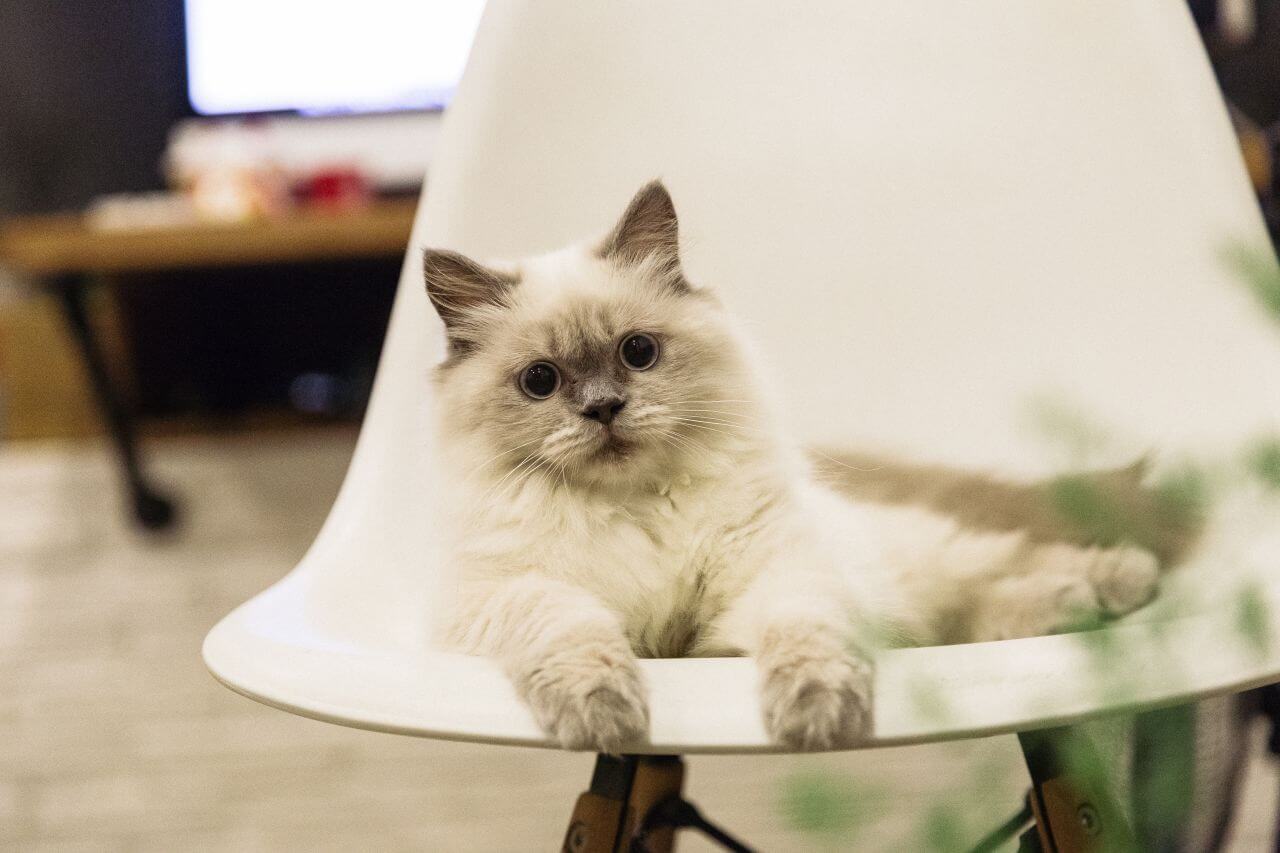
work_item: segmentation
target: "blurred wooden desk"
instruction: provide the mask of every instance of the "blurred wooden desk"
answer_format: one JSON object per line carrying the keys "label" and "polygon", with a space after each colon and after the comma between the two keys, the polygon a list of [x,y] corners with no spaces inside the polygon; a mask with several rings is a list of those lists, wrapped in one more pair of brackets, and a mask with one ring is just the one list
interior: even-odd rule
{"label": "blurred wooden desk", "polygon": [[65,215],[22,218],[0,223],[0,264],[39,280],[59,297],[65,317],[76,341],[119,455],[136,518],[147,529],[167,528],[174,518],[172,502],[149,486],[139,458],[131,409],[112,379],[85,308],[85,290],[94,283],[129,274],[177,272],[184,270],[397,257],[405,254],[417,205],[415,199],[378,202],[363,210],[344,214],[303,212],[276,219],[237,224],[205,223],[141,230],[108,230],[92,227],[82,215]]}
{"label": "blurred wooden desk", "polygon": [[274,220],[232,224],[209,223],[143,230],[104,230],[91,227],[81,215],[66,215],[24,218],[0,224],[0,262],[26,274],[44,277],[68,274],[106,274],[382,257],[404,253],[417,206],[415,200],[383,202],[350,214],[301,213]]}

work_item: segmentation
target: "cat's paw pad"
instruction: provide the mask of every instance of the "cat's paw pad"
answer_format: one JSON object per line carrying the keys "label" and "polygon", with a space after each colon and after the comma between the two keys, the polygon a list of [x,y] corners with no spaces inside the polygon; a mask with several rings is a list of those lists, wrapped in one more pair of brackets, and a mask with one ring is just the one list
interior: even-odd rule
{"label": "cat's paw pad", "polygon": [[608,687],[598,687],[579,699],[568,702],[551,715],[545,723],[546,728],[563,748],[618,754],[625,745],[643,740],[648,732],[648,714],[643,699],[629,690],[621,691]]}
{"label": "cat's paw pad", "polygon": [[873,678],[870,664],[850,656],[827,659],[815,658],[775,664],[764,671],[762,697],[766,728],[776,742],[793,749],[810,751],[854,746],[865,738],[871,727],[871,691]]}
{"label": "cat's paw pad", "polygon": [[644,687],[638,668],[632,660],[603,655],[576,652],[549,660],[530,676],[526,693],[530,705],[539,724],[564,748],[618,754],[623,747],[643,740],[647,736],[649,721]]}
{"label": "cat's paw pad", "polygon": [[1122,616],[1135,610],[1151,601],[1156,595],[1159,577],[1159,563],[1156,557],[1144,549],[1128,546],[1107,549],[1099,552],[1089,574],[1099,603],[1103,611],[1109,616]]}

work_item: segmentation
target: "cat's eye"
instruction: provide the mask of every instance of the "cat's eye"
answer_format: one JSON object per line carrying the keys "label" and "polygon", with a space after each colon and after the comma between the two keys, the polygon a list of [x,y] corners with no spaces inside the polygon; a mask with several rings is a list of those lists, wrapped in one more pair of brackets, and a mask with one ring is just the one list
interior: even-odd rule
{"label": "cat's eye", "polygon": [[624,365],[631,370],[642,371],[651,368],[658,360],[660,349],[658,342],[653,336],[645,333],[634,333],[624,338],[619,347],[619,356]]}
{"label": "cat's eye", "polygon": [[530,398],[542,400],[548,398],[554,394],[560,385],[560,375],[558,369],[548,362],[539,361],[528,365],[521,373],[519,379],[519,388]]}

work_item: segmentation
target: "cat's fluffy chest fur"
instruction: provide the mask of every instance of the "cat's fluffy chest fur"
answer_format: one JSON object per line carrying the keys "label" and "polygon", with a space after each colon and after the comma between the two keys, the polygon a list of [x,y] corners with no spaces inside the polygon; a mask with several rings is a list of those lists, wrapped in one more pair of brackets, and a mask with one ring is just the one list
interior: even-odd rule
{"label": "cat's fluffy chest fur", "polygon": [[467,532],[455,544],[461,583],[471,581],[492,582],[536,567],[542,574],[589,591],[619,617],[623,631],[638,655],[659,657],[743,653],[742,648],[728,648],[705,630],[760,569],[760,538],[781,531],[780,519],[798,500],[778,461],[769,454],[741,446],[734,458],[717,459],[715,465],[614,488],[578,489],[552,476],[531,476],[505,490],[499,500],[488,500],[504,487],[490,482],[473,491],[471,501],[465,501],[450,528]]}

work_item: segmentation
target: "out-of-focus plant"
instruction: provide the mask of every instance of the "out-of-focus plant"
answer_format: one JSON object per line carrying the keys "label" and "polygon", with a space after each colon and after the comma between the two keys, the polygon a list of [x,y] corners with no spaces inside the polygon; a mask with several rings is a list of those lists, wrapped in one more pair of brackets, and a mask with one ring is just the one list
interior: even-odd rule
{"label": "out-of-focus plant", "polygon": [[1280,322],[1280,270],[1277,266],[1274,252],[1268,247],[1257,247],[1244,243],[1237,243],[1224,248],[1223,257],[1227,265],[1253,293],[1263,308]]}
{"label": "out-of-focus plant", "polygon": [[1135,834],[1144,850],[1176,850],[1182,822],[1192,811],[1194,798],[1195,762],[1195,712],[1193,706],[1183,705],[1145,713],[1135,721],[1133,759],[1135,768],[1131,798],[1133,805]]}
{"label": "out-of-focus plant", "polygon": [[780,810],[787,825],[796,830],[829,843],[847,844],[856,838],[861,828],[887,798],[884,793],[858,784],[850,778],[814,770],[796,772],[784,779],[780,800]]}
{"label": "out-of-focus plant", "polygon": [[1256,654],[1263,654],[1271,645],[1271,626],[1269,609],[1262,591],[1256,583],[1250,583],[1241,589],[1236,599],[1235,626],[1241,637]]}
{"label": "out-of-focus plant", "polygon": [[1251,473],[1272,489],[1280,489],[1280,438],[1274,437],[1268,437],[1257,441],[1248,451],[1246,457],[1247,466]]}
{"label": "out-of-focus plant", "polygon": [[948,804],[935,804],[926,811],[923,828],[924,842],[928,850],[938,853],[952,853],[966,848],[970,842],[963,820],[955,807]]}
{"label": "out-of-focus plant", "polygon": [[1109,428],[1095,420],[1084,415],[1082,408],[1057,395],[1042,394],[1034,397],[1028,401],[1023,414],[1029,426],[1045,440],[1047,446],[1064,451],[1069,464],[1073,466],[1084,466],[1112,442],[1113,436]]}
{"label": "out-of-focus plant", "polygon": [[[1167,467],[1154,479],[1146,477],[1146,463],[1102,475],[1088,468],[1111,449],[1116,435],[1109,426],[1085,414],[1083,408],[1054,396],[1033,399],[1027,409],[1033,427],[1067,462],[1066,471],[1048,483],[1047,494],[1055,512],[1077,538],[1104,547],[1130,543],[1152,551],[1167,565],[1190,552],[1210,512],[1210,484],[1229,483],[1240,465],[1185,464]],[[1135,760],[1143,772],[1125,798],[1115,786],[1120,767],[1075,726],[1053,742],[1057,760],[1074,784],[1131,807],[1141,850],[1171,837],[1190,809],[1194,792],[1195,724],[1194,707],[1187,705],[1140,715]],[[1158,619],[1132,628],[1140,633],[1145,653],[1138,673],[1124,660],[1119,635],[1091,612],[1074,627],[1104,703],[1120,708],[1133,705],[1147,677],[1165,684],[1179,677],[1181,665],[1168,643],[1176,630]],[[809,774],[788,780],[782,807],[793,828],[848,845],[867,814],[854,805],[861,798],[852,780]],[[1223,250],[1223,261],[1247,287],[1270,318],[1280,323],[1280,270],[1271,249],[1238,244]],[[917,838],[904,849],[964,850],[977,838],[955,796],[922,808]],[[1274,634],[1268,597],[1258,581],[1248,581],[1230,598],[1234,629],[1246,648],[1262,656],[1273,648]],[[1260,438],[1240,451],[1244,471],[1267,487],[1280,492],[1280,436]],[[944,724],[952,713],[947,696],[939,685],[921,681],[910,684],[910,698],[920,718]],[[977,782],[968,793],[983,792],[991,770],[972,773]],[[878,802],[892,802],[887,792],[880,792]]]}

